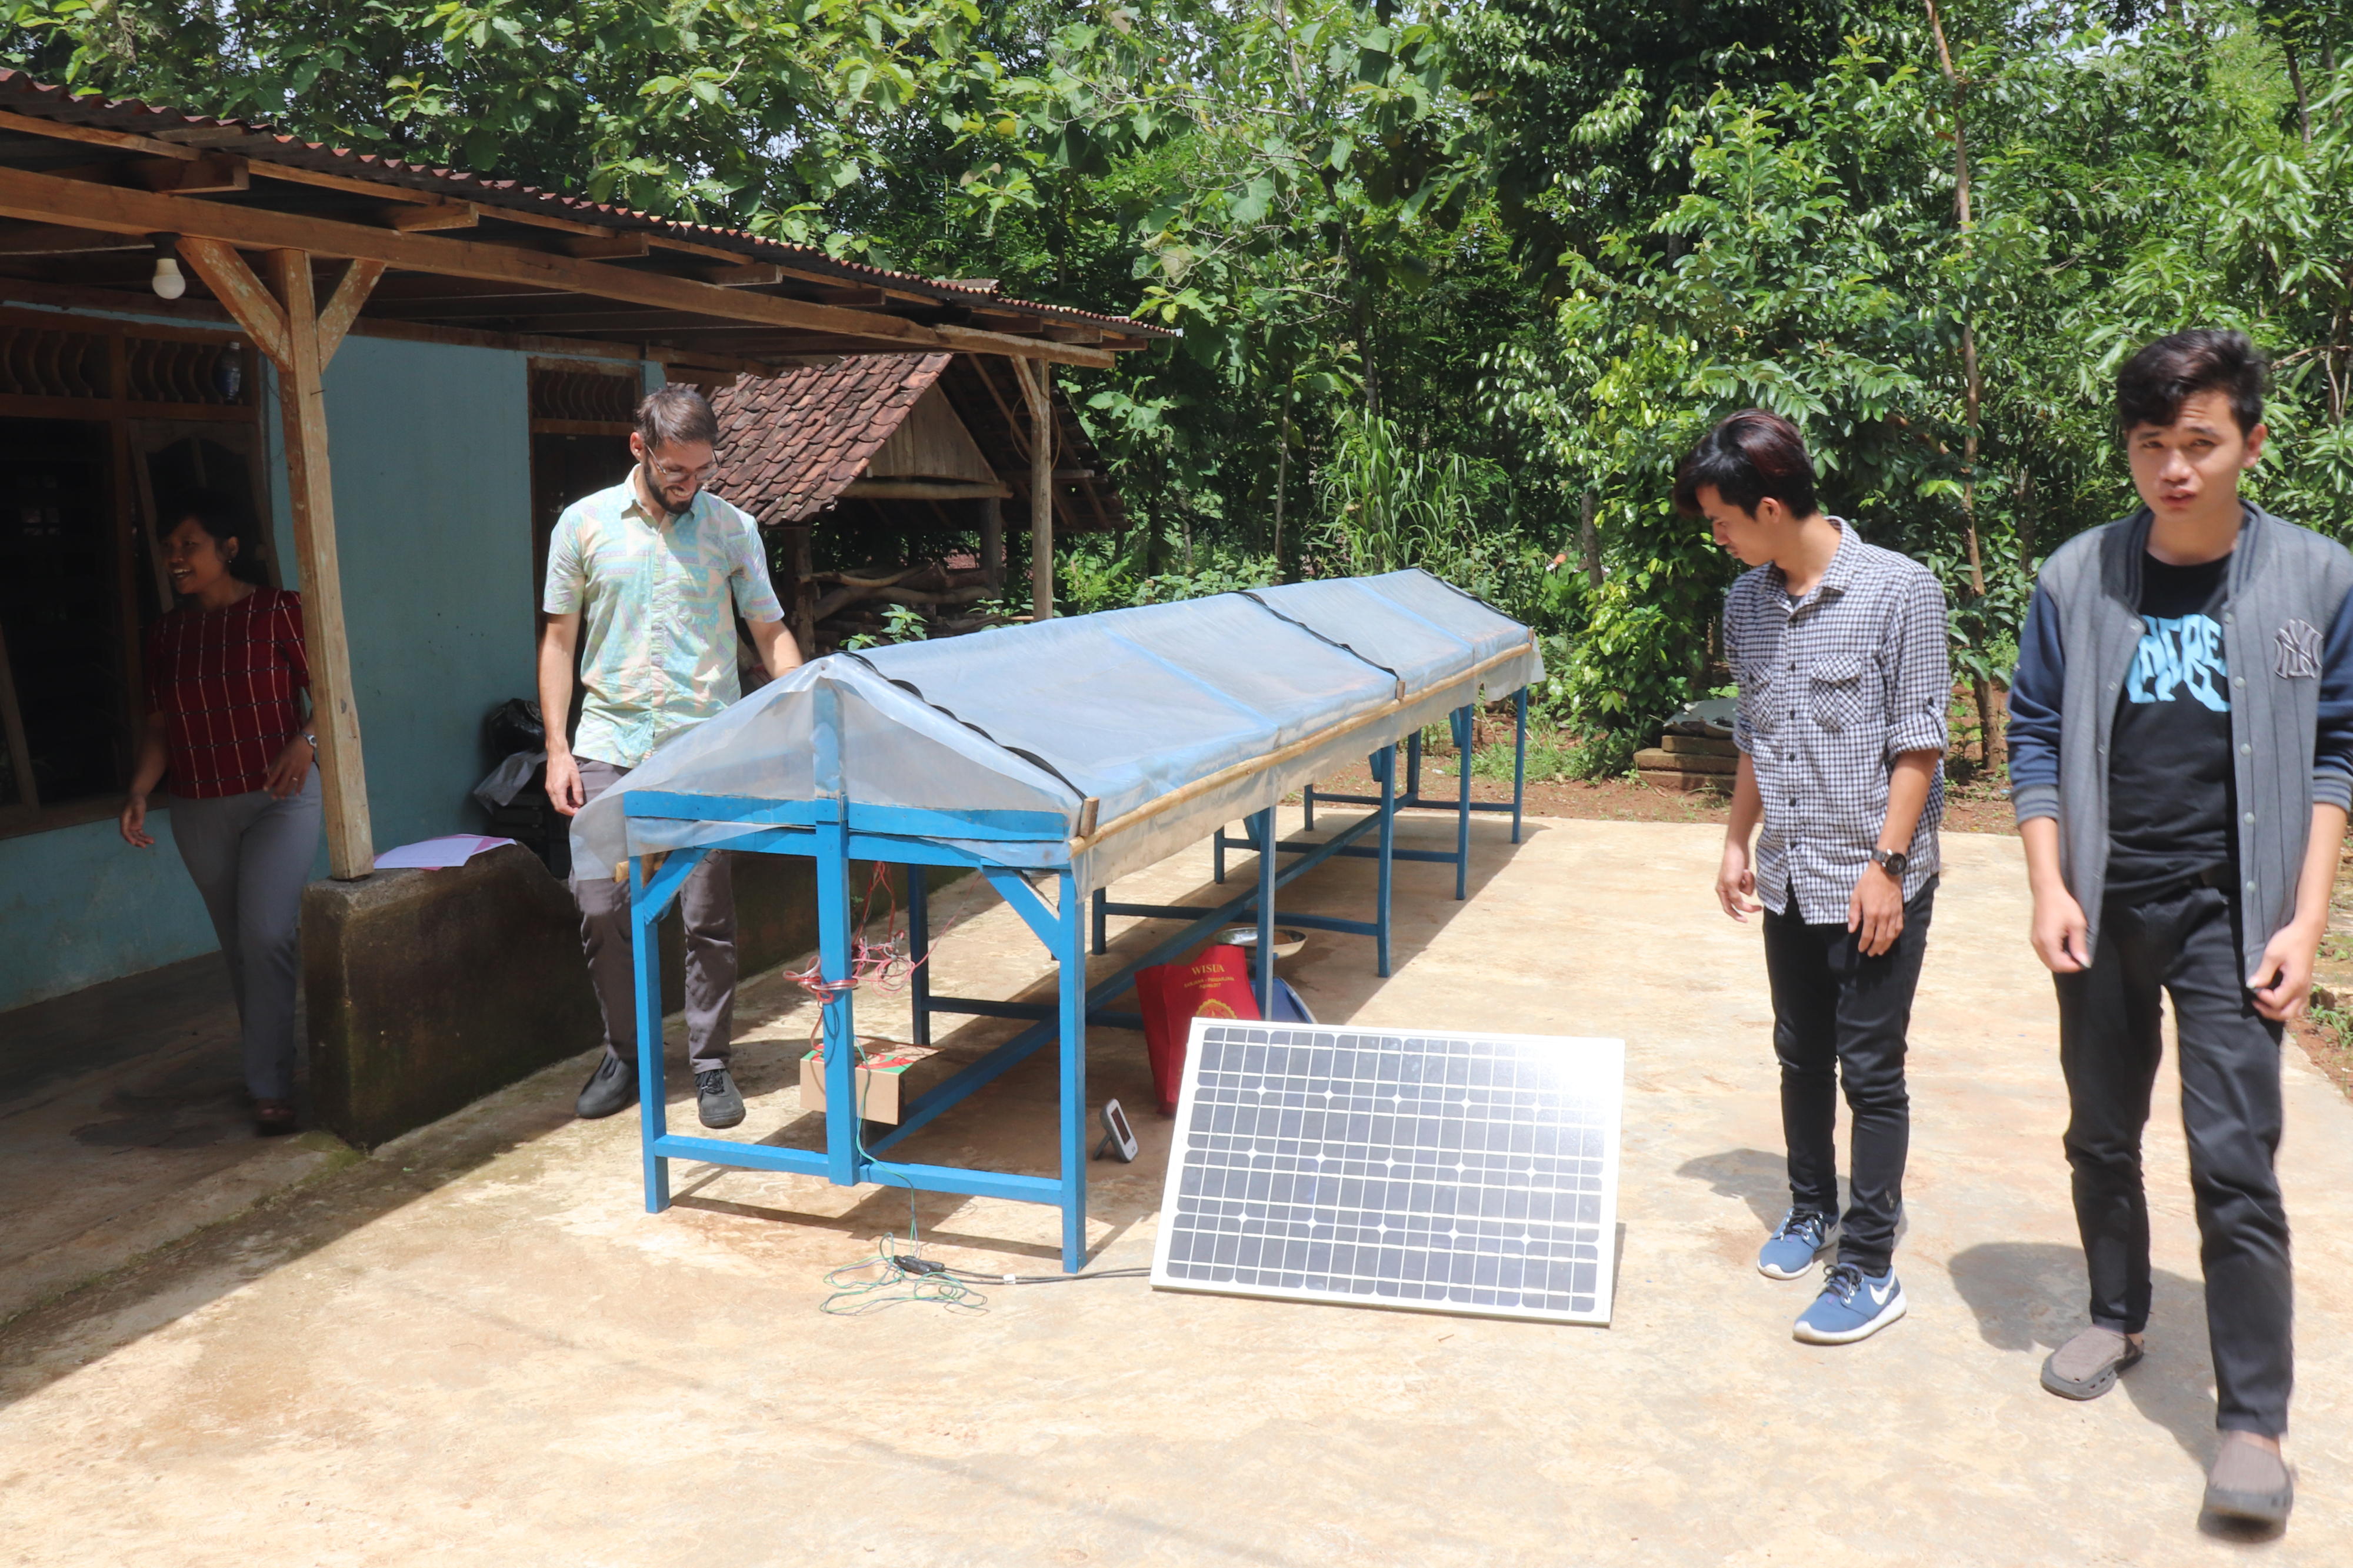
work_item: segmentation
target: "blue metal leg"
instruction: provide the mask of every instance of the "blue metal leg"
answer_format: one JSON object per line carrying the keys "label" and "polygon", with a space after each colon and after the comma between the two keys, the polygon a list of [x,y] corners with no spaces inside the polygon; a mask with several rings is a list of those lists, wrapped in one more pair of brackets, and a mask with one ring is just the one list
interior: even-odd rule
{"label": "blue metal leg", "polygon": [[1261,1017],[1271,1017],[1273,1010],[1273,930],[1279,855],[1276,851],[1278,807],[1270,806],[1252,821],[1259,845],[1259,896],[1257,901],[1256,986]]}
{"label": "blue metal leg", "polygon": [[1405,798],[1410,801],[1419,801],[1420,791],[1421,735],[1418,728],[1407,737],[1406,745],[1407,771]]}
{"label": "blue metal leg", "polygon": [[666,1134],[666,1102],[662,1023],[663,1015],[658,931],[660,910],[644,900],[643,858],[632,855],[629,860],[631,897],[631,929],[645,1205],[648,1213],[662,1213],[670,1205],[669,1159],[655,1153],[656,1144]]}
{"label": "blue metal leg", "polygon": [[1213,861],[1213,882],[1221,885],[1225,882],[1227,875],[1225,826],[1221,822],[1212,834]]}
{"label": "blue metal leg", "polygon": [[1107,952],[1107,889],[1098,888],[1092,894],[1092,950],[1093,953],[1100,955]]}
{"label": "blue metal leg", "polygon": [[1472,749],[1475,732],[1472,708],[1467,705],[1451,716],[1458,756],[1459,793],[1456,860],[1457,877],[1456,899],[1459,902],[1467,900],[1467,878],[1472,784]]}
{"label": "blue metal leg", "polygon": [[911,864],[904,868],[907,878],[908,925],[912,968],[910,982],[913,1043],[926,1047],[932,1044],[931,1012],[931,979],[926,957],[929,948],[927,867]]}
{"label": "blue metal leg", "polygon": [[817,826],[818,852],[814,867],[817,885],[821,979],[840,990],[831,993],[822,1007],[828,1180],[839,1185],[853,1185],[859,1181],[856,1079],[857,1053],[852,1004],[848,984],[851,977],[850,926],[846,823],[839,820]]}
{"label": "blue metal leg", "polygon": [[1060,952],[1060,1166],[1063,1223],[1062,1251],[1066,1273],[1077,1273],[1086,1262],[1086,1210],[1088,1107],[1086,1079],[1087,967],[1083,952],[1083,914],[1074,876],[1066,870],[1059,878]]}
{"label": "blue metal leg", "polygon": [[1527,689],[1524,686],[1515,695],[1515,746],[1514,784],[1512,844],[1521,843],[1524,807],[1527,744]]}
{"label": "blue metal leg", "polygon": [[1395,842],[1396,804],[1396,752],[1393,745],[1375,755],[1376,771],[1380,785],[1377,907],[1377,973],[1384,979],[1391,974],[1391,901]]}
{"label": "blue metal leg", "polygon": [[1315,824],[1315,788],[1311,781],[1303,786],[1303,793],[1304,820],[1303,825],[1306,830],[1313,831]]}

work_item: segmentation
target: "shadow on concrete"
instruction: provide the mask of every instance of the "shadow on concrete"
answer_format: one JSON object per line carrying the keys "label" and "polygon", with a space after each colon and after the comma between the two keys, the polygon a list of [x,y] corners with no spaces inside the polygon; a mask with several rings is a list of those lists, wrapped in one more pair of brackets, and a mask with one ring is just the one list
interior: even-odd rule
{"label": "shadow on concrete", "polygon": [[[1760,1226],[1759,1242],[1775,1232],[1789,1209],[1790,1196],[1786,1156],[1781,1153],[1742,1148],[1688,1161],[1675,1172],[1680,1177],[1708,1182],[1715,1194],[1746,1202]],[[1895,1234],[1898,1247],[1908,1234],[1910,1217],[1907,1211],[1898,1214]],[[1849,1198],[1848,1182],[1842,1177],[1839,1183],[1841,1214]]]}
{"label": "shadow on concrete", "polygon": [[[2010,1351],[2052,1350],[2064,1342],[2087,1324],[2085,1268],[2079,1247],[2033,1243],[1990,1243],[1965,1249],[1947,1261],[1947,1270],[1959,1294],[1977,1317],[1984,1342]],[[2213,1374],[2205,1331],[2202,1283],[2160,1269],[2155,1271],[2148,1354],[2117,1384],[2143,1417],[2168,1431],[2185,1452],[2203,1466],[2211,1461],[2216,1444]]]}
{"label": "shadow on concrete", "polygon": [[[290,1189],[23,1313],[0,1329],[0,1407],[43,1388],[93,1358],[128,1344],[573,1122],[573,1096],[595,1058],[584,1052],[380,1149],[353,1165]],[[1056,1166],[1057,1059],[1047,1048],[892,1152],[904,1160],[1049,1174]],[[1158,1117],[1140,1034],[1098,1026],[1089,1031],[1089,1105],[1114,1096],[1132,1108],[1141,1147],[1136,1163],[1098,1171],[1090,1189],[1091,1217],[1113,1227],[1093,1245],[1098,1253],[1158,1208],[1174,1121]],[[1420,952],[1464,905],[1453,900],[1453,868],[1424,863],[1398,864],[1392,961],[1400,967]],[[903,1223],[904,1192],[880,1186],[839,1219],[774,1210],[698,1191],[724,1172],[693,1165],[680,1171],[691,1205],[872,1237]],[[1340,963],[1322,964],[1317,1003],[1326,1021],[1344,1022],[1378,989],[1370,939],[1318,934],[1308,952],[1312,962],[1335,957],[1334,942],[1350,944]],[[1363,915],[1370,907],[1373,863],[1335,858],[1288,887],[1278,906]],[[1055,1258],[1059,1250],[934,1229],[969,1200],[951,1194],[917,1194],[917,1219],[934,1241]],[[1475,896],[1511,852],[1508,820],[1484,816],[1473,820],[1470,890]],[[762,1051],[739,1050],[750,1080],[774,1088],[797,1068],[802,1042],[765,1041]],[[673,1127],[694,1127],[693,1085],[680,1041],[667,1050],[665,1082]],[[1111,953],[1090,962],[1099,975],[1164,938],[1172,926],[1147,921],[1114,932]],[[1255,856],[1233,855],[1226,885],[1205,881],[1176,901],[1211,907],[1254,880]],[[940,1045],[986,1045],[1019,1028],[1002,1020],[971,1019],[937,1037]],[[1402,818],[1399,842],[1451,846],[1451,824]],[[22,1088],[50,1077],[46,1064],[8,1052]],[[1051,1000],[1056,983],[1050,972],[1021,993],[1025,1000]],[[805,1117],[796,1116],[761,1140],[798,1142]],[[614,1183],[635,1186],[635,1162],[615,1167]],[[958,925],[996,906],[988,900],[953,918]],[[935,940],[955,929],[938,910]],[[738,1035],[758,1025],[739,1017]],[[143,1109],[125,1102],[126,1119]]]}
{"label": "shadow on concrete", "polygon": [[228,978],[218,954],[210,953],[0,1014],[0,1102],[16,1102],[50,1083],[77,1078],[156,1050],[159,1023],[184,1022],[189,1034],[217,1029],[225,1018],[228,1036],[235,1037],[236,1021]]}
{"label": "shadow on concrete", "polygon": [[1690,1160],[1675,1171],[1679,1177],[1706,1182],[1714,1194],[1744,1201],[1767,1234],[1779,1224],[1789,1205],[1789,1181],[1785,1155],[1756,1149],[1738,1149]]}

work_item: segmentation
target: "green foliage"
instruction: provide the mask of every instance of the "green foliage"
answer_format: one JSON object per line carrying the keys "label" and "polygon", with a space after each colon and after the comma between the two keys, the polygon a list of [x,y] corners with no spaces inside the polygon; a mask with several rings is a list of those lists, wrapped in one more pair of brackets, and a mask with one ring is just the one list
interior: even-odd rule
{"label": "green foliage", "polygon": [[[2353,8],[2313,0],[1952,0],[1939,7],[1951,72],[1917,0],[0,0],[0,57],[76,87],[276,121],[292,134],[428,163],[448,163],[945,277],[997,277],[1008,293],[1135,312],[1184,331],[1171,347],[1062,381],[1117,473],[1131,525],[1058,552],[1059,596],[1072,610],[1167,601],[1293,576],[1421,565],[1539,627],[1548,669],[1533,706],[1581,738],[1560,766],[1617,773],[1662,716],[1724,682],[1710,629],[1735,564],[1668,500],[1674,462],[1715,417],[1754,403],[1797,419],[1823,468],[1825,502],[1872,539],[1926,561],[1947,588],[1958,674],[2004,679],[2036,564],[2059,542],[2135,504],[2106,413],[2114,366],[2149,337],[2191,324],[2242,325],[2277,358],[2272,447],[2251,484],[2274,511],[2334,532],[2347,527],[2353,474]],[[1579,527],[1589,511],[1603,578],[1588,580]]]}
{"label": "green foliage", "polygon": [[843,644],[844,647],[853,651],[864,648],[927,639],[929,635],[928,624],[922,611],[910,605],[893,603],[885,605],[883,616],[884,624],[880,632],[855,634]]}

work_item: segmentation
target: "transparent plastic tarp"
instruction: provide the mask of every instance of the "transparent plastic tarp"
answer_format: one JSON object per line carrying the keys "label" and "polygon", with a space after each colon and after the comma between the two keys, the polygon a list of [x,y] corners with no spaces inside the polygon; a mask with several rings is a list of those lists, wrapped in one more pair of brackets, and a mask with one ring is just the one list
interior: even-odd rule
{"label": "transparent plastic tarp", "polygon": [[[815,736],[821,689],[839,716],[841,795],[852,803],[955,812],[1011,810],[1055,814],[1066,826],[1055,839],[965,845],[997,863],[1027,867],[1071,865],[1086,889],[1150,863],[1479,698],[1515,692],[1542,673],[1528,629],[1426,574],[1408,573],[1301,584],[829,656],[770,684],[723,714],[667,742],[622,784],[574,819],[576,874],[651,850],[723,843],[746,832],[740,823],[624,817],[621,795],[644,789],[784,802],[816,799]],[[1090,798],[1095,832],[1079,837]]]}

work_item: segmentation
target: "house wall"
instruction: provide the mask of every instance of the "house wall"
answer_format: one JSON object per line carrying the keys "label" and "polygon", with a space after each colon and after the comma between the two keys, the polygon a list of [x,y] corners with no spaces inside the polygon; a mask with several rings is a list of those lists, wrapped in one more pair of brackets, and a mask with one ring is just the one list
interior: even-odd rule
{"label": "house wall", "polygon": [[[480,738],[483,715],[503,700],[534,694],[527,355],[512,352],[357,337],[345,340],[324,378],[344,608],[375,843],[378,850],[480,825],[469,792],[487,768]],[[273,452],[274,511],[283,528],[291,514],[281,453]],[[296,561],[289,536],[281,559]]]}
{"label": "house wall", "polygon": [[[516,353],[351,336],[324,376],[340,559],[375,847],[379,849],[482,824],[468,792],[486,769],[480,736],[483,714],[507,697],[533,695],[527,355]],[[173,847],[167,810],[151,816],[158,847],[141,853],[122,845],[111,820],[0,840],[0,1011],[215,950],[210,925]],[[300,588],[274,391],[264,402],[278,560],[287,564],[288,587]]]}

